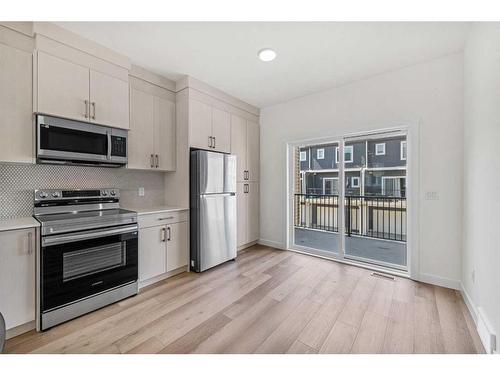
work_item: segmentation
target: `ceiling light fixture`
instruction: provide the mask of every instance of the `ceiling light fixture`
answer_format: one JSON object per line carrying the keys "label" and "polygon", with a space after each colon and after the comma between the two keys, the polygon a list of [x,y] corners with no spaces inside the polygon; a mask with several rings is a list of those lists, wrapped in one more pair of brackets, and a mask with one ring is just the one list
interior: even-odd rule
{"label": "ceiling light fixture", "polygon": [[258,54],[259,59],[265,62],[268,62],[274,60],[276,57],[276,53],[274,50],[267,48],[266,48],[259,51]]}

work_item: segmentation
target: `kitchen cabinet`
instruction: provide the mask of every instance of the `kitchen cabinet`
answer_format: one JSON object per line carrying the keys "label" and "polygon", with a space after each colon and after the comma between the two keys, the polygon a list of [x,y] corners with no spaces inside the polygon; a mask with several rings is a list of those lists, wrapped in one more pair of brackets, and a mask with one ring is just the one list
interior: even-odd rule
{"label": "kitchen cabinet", "polygon": [[35,292],[36,288],[35,277],[36,273],[35,266],[35,229],[25,229],[21,230],[13,230],[0,232],[0,310],[5,318],[7,330],[35,320]]}
{"label": "kitchen cabinet", "polygon": [[33,163],[34,159],[32,107],[32,54],[28,52],[6,45],[0,43],[0,160],[2,162],[10,162]]}
{"label": "kitchen cabinet", "polygon": [[155,165],[153,160],[154,156],[154,103],[153,96],[149,94],[133,88],[130,88],[130,129],[128,133],[128,163],[127,167],[133,169],[152,169]]}
{"label": "kitchen cabinet", "polygon": [[231,126],[229,113],[202,102],[194,99],[189,99],[189,143],[190,147],[209,150],[229,153],[231,149],[230,142],[231,142],[230,133]]}
{"label": "kitchen cabinet", "polygon": [[129,90],[128,83],[122,80],[90,69],[90,113],[91,121],[96,123],[103,124],[115,127],[129,129]]}
{"label": "kitchen cabinet", "polygon": [[188,222],[182,222],[180,223],[175,223],[167,225],[167,271],[172,271],[180,268],[188,265],[188,234],[189,230],[188,226]]}
{"label": "kitchen cabinet", "polygon": [[160,97],[155,96],[153,106],[154,114],[153,118],[154,122],[154,152],[156,156],[156,169],[163,171],[174,171],[176,168],[176,148],[175,117],[175,103],[172,102]]}
{"label": "kitchen cabinet", "polygon": [[237,246],[240,247],[249,243],[256,242],[259,238],[259,182],[237,182]]}
{"label": "kitchen cabinet", "polygon": [[155,226],[157,227],[144,228],[139,231],[139,280],[147,280],[159,275],[166,273],[166,253],[165,249],[166,233],[166,226]]}
{"label": "kitchen cabinet", "polygon": [[183,267],[187,267],[189,255],[189,225],[187,211],[170,213],[167,211],[163,213],[145,214],[139,216],[139,278],[140,286],[143,287],[150,284],[183,271]]}
{"label": "kitchen cabinet", "polygon": [[255,182],[259,181],[259,168],[260,158],[259,160],[260,148],[259,146],[260,142],[260,129],[258,124],[233,114],[231,117],[231,153],[237,156],[237,181],[250,181]]}
{"label": "kitchen cabinet", "polygon": [[214,108],[212,110],[212,133],[214,148],[217,151],[225,152],[229,153],[231,149],[230,142],[231,142],[230,131],[230,115],[228,112]]}
{"label": "kitchen cabinet", "polygon": [[142,90],[130,87],[130,123],[128,155],[128,168],[133,169],[143,169],[163,171],[174,171],[176,167],[175,111],[175,103],[164,98]]}
{"label": "kitchen cabinet", "polygon": [[38,50],[37,55],[37,73],[36,112],[83,121],[127,129],[129,128],[129,93],[128,82],[106,74]]}

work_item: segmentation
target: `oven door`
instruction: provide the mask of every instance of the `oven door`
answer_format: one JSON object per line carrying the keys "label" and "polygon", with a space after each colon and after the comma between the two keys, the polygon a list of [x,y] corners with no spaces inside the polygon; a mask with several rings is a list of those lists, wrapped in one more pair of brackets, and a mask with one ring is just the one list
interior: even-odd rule
{"label": "oven door", "polygon": [[138,280],[138,232],[137,225],[130,225],[121,227],[51,236],[42,237],[41,266],[41,311],[45,312],[124,284]]}

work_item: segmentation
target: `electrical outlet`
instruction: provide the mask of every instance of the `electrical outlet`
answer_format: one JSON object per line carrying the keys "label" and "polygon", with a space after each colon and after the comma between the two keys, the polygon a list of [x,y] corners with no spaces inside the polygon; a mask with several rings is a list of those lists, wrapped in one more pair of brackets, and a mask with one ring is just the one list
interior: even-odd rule
{"label": "electrical outlet", "polygon": [[428,200],[439,200],[439,192],[433,191],[428,191],[426,192],[425,193],[425,199]]}
{"label": "electrical outlet", "polygon": [[139,187],[138,190],[138,195],[142,197],[145,196],[145,191],[144,187]]}

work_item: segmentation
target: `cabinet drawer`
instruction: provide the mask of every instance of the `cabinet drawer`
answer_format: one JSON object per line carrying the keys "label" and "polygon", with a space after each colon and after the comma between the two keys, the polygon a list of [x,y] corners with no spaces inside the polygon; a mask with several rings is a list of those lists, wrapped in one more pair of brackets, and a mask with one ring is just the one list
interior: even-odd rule
{"label": "cabinet drawer", "polygon": [[188,219],[188,212],[186,209],[185,211],[165,212],[144,215],[140,215],[138,219],[139,228],[144,228],[154,226],[163,225],[180,222],[187,221]]}

